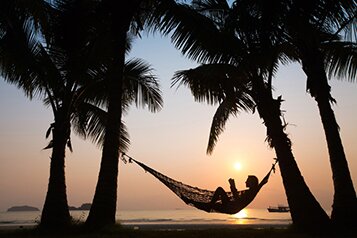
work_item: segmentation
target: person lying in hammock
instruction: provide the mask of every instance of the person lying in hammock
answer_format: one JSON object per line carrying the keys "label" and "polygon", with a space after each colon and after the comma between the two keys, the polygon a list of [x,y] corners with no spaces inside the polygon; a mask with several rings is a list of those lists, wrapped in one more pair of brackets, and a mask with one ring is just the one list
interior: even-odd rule
{"label": "person lying in hammock", "polygon": [[257,177],[253,175],[249,175],[246,181],[247,190],[239,191],[236,188],[234,180],[231,178],[228,180],[230,185],[231,192],[231,196],[228,195],[222,187],[218,187],[215,191],[212,197],[210,202],[207,203],[201,202],[190,201],[194,206],[198,208],[207,212],[216,212],[230,214],[234,214],[238,212],[247,206],[255,197],[263,185],[264,185],[268,182],[269,174],[262,180],[260,184]]}
{"label": "person lying in hammock", "polygon": [[230,214],[235,214],[250,204],[260,190],[267,182],[272,171],[275,172],[275,165],[279,162],[276,158],[271,168],[261,182],[259,184],[257,177],[250,175],[246,182],[247,190],[239,191],[236,189],[233,178],[228,180],[231,186],[231,192],[226,193],[222,187],[217,188],[215,192],[184,184],[169,177],[128,156],[130,162],[135,162],[145,170],[161,181],[165,185],[178,196],[188,205],[190,205],[207,212],[216,212]]}

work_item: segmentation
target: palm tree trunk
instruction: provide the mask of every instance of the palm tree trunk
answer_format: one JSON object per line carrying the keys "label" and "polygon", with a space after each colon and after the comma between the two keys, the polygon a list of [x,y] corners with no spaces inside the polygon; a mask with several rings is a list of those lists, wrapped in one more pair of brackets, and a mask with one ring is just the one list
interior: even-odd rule
{"label": "palm tree trunk", "polygon": [[[102,156],[99,175],[94,198],[90,212],[86,222],[89,227],[101,227],[107,225],[111,225],[115,224],[115,220],[117,196],[118,158],[119,160],[119,148],[120,128],[122,113],[121,105],[122,95],[122,75],[124,63],[124,48],[121,53],[121,58],[118,57],[117,62],[113,65],[116,68],[110,78],[110,93],[108,109],[108,119],[106,127],[105,136],[102,153]],[[125,42],[125,37],[123,39]]]}
{"label": "palm tree trunk", "polygon": [[65,173],[65,152],[67,141],[69,137],[70,129],[70,125],[69,121],[63,120],[59,118],[56,118],[55,125],[53,131],[53,144],[51,160],[50,165],[50,174],[48,188],[44,205],[41,218],[40,227],[48,229],[65,227],[69,225],[71,221],[71,219],[68,206],[66,190]]}
{"label": "palm tree trunk", "polygon": [[263,81],[260,82],[255,82],[255,91],[257,92],[255,100],[257,103],[257,108],[261,118],[262,118],[267,129],[267,135],[269,143],[275,149],[278,160],[284,187],[291,213],[294,226],[302,230],[316,231],[326,229],[328,226],[330,221],[328,216],[317,201],[306,184],[302,176],[292,153],[290,140],[284,131],[284,126],[281,120],[281,109],[280,111],[281,98],[273,99],[270,89],[265,88]]}
{"label": "palm tree trunk", "polygon": [[333,100],[330,93],[330,89],[324,68],[321,54],[318,49],[310,49],[302,51],[303,53],[303,68],[308,78],[308,89],[310,93],[315,99],[317,103],[326,138],[328,148],[333,179],[334,191],[334,195],[331,218],[335,225],[340,226],[351,226],[356,225],[355,216],[357,213],[357,201],[356,194],[351,177],[341,138],[339,131],[339,127],[335,117],[334,112],[331,106],[331,100]]}
{"label": "palm tree trunk", "polygon": [[101,163],[96,189],[89,215],[86,221],[86,225],[91,228],[100,228],[109,225],[115,224],[115,220],[117,196],[117,187],[118,167],[119,153],[120,131],[122,112],[122,96],[123,72],[125,61],[125,55],[127,35],[135,11],[137,11],[140,0],[127,0],[125,3],[114,0],[104,0],[102,3],[102,10],[106,13],[110,23],[109,27],[111,39],[109,39],[114,54],[112,66],[108,69],[112,71],[108,74],[109,92],[108,119],[107,122],[103,147]]}

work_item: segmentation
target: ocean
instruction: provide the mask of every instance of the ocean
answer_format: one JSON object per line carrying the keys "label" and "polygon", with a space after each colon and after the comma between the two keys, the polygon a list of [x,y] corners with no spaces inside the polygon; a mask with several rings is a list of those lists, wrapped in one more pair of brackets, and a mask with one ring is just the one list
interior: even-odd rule
{"label": "ocean", "polygon": [[[122,210],[117,212],[117,222],[123,225],[206,225],[229,225],[233,224],[246,225],[288,225],[292,223],[290,213],[270,213],[265,209],[251,209],[247,208],[234,215],[230,215],[215,213],[208,213],[198,210],[191,209],[189,210],[180,209],[174,210]],[[41,212],[37,211],[38,212],[29,211],[31,212],[0,212],[0,226],[20,226],[37,225],[40,219]],[[82,222],[80,221],[85,221],[89,211],[71,211],[71,215],[75,221]]]}

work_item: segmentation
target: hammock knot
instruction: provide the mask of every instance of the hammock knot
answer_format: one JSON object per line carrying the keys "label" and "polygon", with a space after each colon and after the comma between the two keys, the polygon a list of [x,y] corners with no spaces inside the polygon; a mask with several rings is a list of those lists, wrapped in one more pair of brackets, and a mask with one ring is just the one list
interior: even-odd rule
{"label": "hammock knot", "polygon": [[278,158],[272,158],[276,161],[272,164],[271,172],[272,170],[274,174],[276,171],[275,165],[278,163]]}
{"label": "hammock knot", "polygon": [[[132,163],[133,163],[133,158],[132,158],[126,154],[124,153],[126,152],[122,152],[121,155],[120,159],[125,163],[123,164]],[[126,156],[127,158],[128,159],[125,158]]]}
{"label": "hammock knot", "polygon": [[128,162],[124,156],[125,156],[125,155],[124,151],[120,157],[120,159],[125,163],[123,164],[127,164],[127,162]]}

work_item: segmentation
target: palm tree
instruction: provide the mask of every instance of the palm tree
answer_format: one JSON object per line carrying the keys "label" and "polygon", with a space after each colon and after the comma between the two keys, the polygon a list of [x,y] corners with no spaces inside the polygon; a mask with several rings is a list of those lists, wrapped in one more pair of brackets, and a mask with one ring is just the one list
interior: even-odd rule
{"label": "palm tree", "polygon": [[[242,0],[233,2],[237,8],[236,15],[247,16],[246,12],[239,11],[239,9],[249,9],[252,15],[262,17],[262,21],[256,24],[248,21],[247,27],[250,31],[252,27],[266,35],[275,35],[286,44],[281,50],[292,60],[302,62],[303,68],[308,75],[308,91],[314,95],[318,90],[320,96],[315,98],[320,106],[320,112],[326,133],[331,160],[335,190],[332,220],[338,225],[351,225],[352,217],[356,210],[356,197],[338,130],[338,126],[331,107],[333,100],[324,70],[324,61],[329,69],[335,72],[348,71],[351,79],[355,76],[356,68],[353,60],[354,44],[350,42],[336,42],[337,34],[346,29],[353,33],[356,19],[356,1],[311,1],[307,2],[295,1],[290,2],[280,1],[247,1]],[[221,6],[225,4],[217,0],[214,10],[217,17]],[[187,47],[182,49],[191,54]],[[202,54],[201,59],[205,60],[206,55]],[[324,53],[328,44],[329,52]],[[331,46],[335,46],[335,50],[331,50]],[[341,48],[345,54],[341,56]],[[197,49],[202,46],[196,44]],[[228,20],[234,21],[234,17]],[[194,55],[200,55],[195,51]],[[349,74],[341,73],[345,76]],[[320,74],[319,79],[316,78]]]}
{"label": "palm tree", "polygon": [[126,41],[129,29],[135,13],[141,1],[127,1],[119,3],[111,0],[103,0],[97,10],[99,18],[103,24],[99,29],[104,29],[106,35],[108,40],[107,43],[110,53],[110,61],[108,65],[108,73],[106,77],[108,88],[108,114],[103,145],[101,162],[97,185],[92,204],[86,223],[90,227],[97,227],[115,223],[115,219],[117,195],[117,181],[118,171],[119,149],[119,140],[121,127],[123,88],[123,76],[126,48]]}
{"label": "palm tree", "polygon": [[[318,229],[315,224],[325,225],[329,224],[329,218],[313,196],[304,181],[298,168],[291,150],[291,142],[284,131],[285,125],[281,119],[281,97],[274,99],[272,95],[272,80],[273,74],[277,69],[277,62],[287,60],[286,56],[279,54],[282,42],[272,34],[268,35],[265,31],[258,31],[261,29],[251,29],[251,25],[262,26],[265,19],[260,19],[253,15],[235,1],[231,10],[228,4],[221,1],[197,1],[195,6],[202,15],[197,17],[188,7],[184,10],[195,17],[194,26],[183,25],[181,20],[172,19],[171,25],[165,26],[170,30],[174,28],[173,39],[177,47],[182,49],[185,54],[194,59],[210,63],[192,70],[178,72],[173,79],[180,81],[189,86],[196,100],[206,100],[210,103],[216,103],[220,104],[214,117],[211,129],[208,152],[211,152],[218,135],[223,129],[229,114],[236,114],[241,99],[233,96],[232,92],[239,92],[240,85],[239,81],[251,82],[251,96],[264,123],[267,128],[267,139],[276,152],[293,221],[296,226],[303,229]],[[275,40],[272,44],[271,37]]]}
{"label": "palm tree", "polygon": [[[105,76],[108,70],[105,66],[102,72],[97,72],[98,77],[96,82],[88,86],[86,91],[82,93],[83,102],[79,105],[80,109],[77,116],[73,119],[77,121],[74,124],[76,132],[85,139],[89,137],[93,142],[102,147],[104,142],[105,134],[105,126],[109,116],[106,110],[108,106],[108,97],[107,93],[108,89],[108,85]],[[155,112],[162,107],[163,101],[156,76],[152,72],[153,70],[148,63],[141,59],[130,59],[124,64],[123,81],[123,90],[122,109],[126,114],[131,104],[134,104],[138,107],[147,107],[150,111]],[[124,123],[122,120],[121,125],[119,149],[125,153],[128,149],[130,144],[129,135]]]}
{"label": "palm tree", "polygon": [[[16,84],[27,92],[30,97],[36,91],[39,97],[44,99],[44,103],[53,108],[54,120],[46,134],[46,138],[52,134],[52,139],[46,149],[52,148],[50,176],[47,194],[41,218],[41,227],[50,228],[56,228],[70,225],[70,217],[67,200],[64,165],[66,145],[72,150],[70,138],[71,124],[80,136],[93,138],[91,139],[99,144],[103,143],[104,129],[108,116],[102,108],[107,106],[108,99],[107,95],[108,87],[103,79],[109,70],[104,63],[97,65],[97,59],[101,59],[97,49],[101,48],[99,53],[105,52],[99,43],[88,44],[88,35],[86,21],[88,16],[84,10],[91,8],[89,0],[85,5],[72,1],[61,1],[54,5],[46,34],[42,37],[35,37],[33,29],[30,24],[26,24],[13,20],[8,22],[6,33],[2,37],[0,46],[1,56],[1,71],[5,79]],[[124,95],[123,104],[124,108],[132,102],[147,102],[150,108],[156,103],[162,101],[156,80],[149,65],[141,60],[130,60],[125,65]],[[121,127],[120,149],[125,151],[129,142],[126,129]],[[77,25],[71,21],[75,15]],[[45,49],[43,39],[48,45]],[[82,14],[82,18],[78,17],[78,12]],[[125,47],[129,49],[130,43]],[[74,31],[78,36],[74,37]]]}
{"label": "palm tree", "polygon": [[[64,172],[64,163],[65,149],[67,142],[69,145],[69,119],[64,112],[66,106],[60,97],[63,93],[63,84],[59,84],[62,80],[56,66],[61,62],[51,56],[51,51],[43,46],[40,36],[33,26],[30,16],[27,19],[17,15],[10,14],[4,23],[6,30],[2,36],[1,43],[1,72],[6,81],[17,84],[20,88],[24,89],[26,94],[32,98],[36,93],[41,97],[47,97],[46,102],[50,104],[53,110],[55,121],[51,126],[53,138],[48,147],[52,148],[50,176],[47,196],[41,219],[41,225],[50,226],[51,223],[60,227],[69,224],[70,218],[67,201]],[[49,35],[47,39],[53,39]],[[46,136],[49,136],[50,129]],[[14,12],[18,10],[15,7]]]}
{"label": "palm tree", "polygon": [[[115,224],[115,219],[117,195],[118,161],[120,151],[118,138],[120,137],[121,126],[120,122],[122,117],[122,108],[124,97],[124,80],[123,76],[126,51],[126,38],[131,34],[137,36],[147,23],[152,24],[156,22],[150,22],[149,17],[158,3],[166,4],[166,1],[134,0],[120,2],[113,0],[101,0],[96,12],[98,21],[96,28],[98,35],[98,40],[103,40],[108,49],[108,55],[110,60],[107,64],[108,72],[105,79],[108,86],[108,108],[107,106],[108,116],[105,132],[100,169],[95,193],[89,215],[86,221],[86,226],[96,228],[105,226]],[[161,107],[161,101],[157,99],[147,101],[150,110],[155,111]]]}
{"label": "palm tree", "polygon": [[[338,47],[342,44],[335,41],[338,33],[346,27],[355,23],[356,17],[356,1],[321,1],[317,0],[308,2],[296,1],[292,1],[290,10],[287,14],[285,27],[290,37],[290,41],[296,48],[304,71],[307,76],[307,90],[317,103],[327,142],[333,176],[334,192],[333,208],[331,216],[333,222],[338,226],[348,226],[352,227],[355,223],[353,218],[357,211],[357,198],[349,170],[347,161],[339,131],[339,127],[331,105],[336,102],[332,96],[325,68],[325,62],[331,62],[331,53],[327,59],[323,49],[326,45]],[[335,69],[338,68],[346,69],[351,61],[347,61],[340,60],[334,62]],[[352,46],[351,42],[346,44]],[[352,51],[353,52],[351,47],[347,47]],[[354,77],[355,73],[350,75]]]}
{"label": "palm tree", "polygon": [[17,20],[33,24],[35,28],[41,26],[41,28],[45,29],[48,16],[47,14],[50,6],[47,1],[39,0],[28,1],[18,0],[4,0],[1,2],[0,17],[0,30],[3,34],[8,29],[9,23]]}

